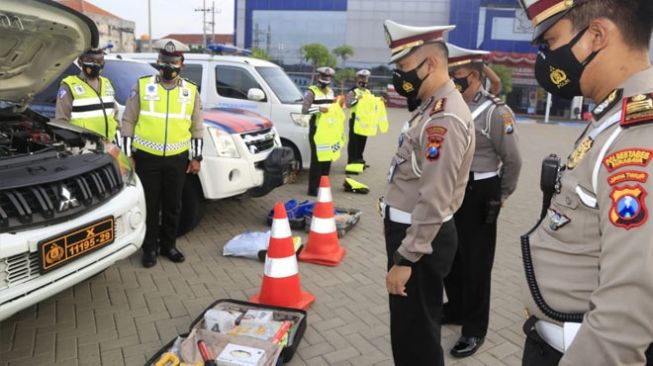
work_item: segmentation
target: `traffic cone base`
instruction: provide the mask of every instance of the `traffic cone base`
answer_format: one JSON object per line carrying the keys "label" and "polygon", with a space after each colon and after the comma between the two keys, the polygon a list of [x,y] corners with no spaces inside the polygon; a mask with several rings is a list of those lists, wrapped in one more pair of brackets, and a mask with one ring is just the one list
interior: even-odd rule
{"label": "traffic cone base", "polygon": [[264,276],[262,281],[261,290],[258,294],[250,298],[251,302],[262,304],[300,309],[306,309],[316,300],[313,295],[301,289],[296,255],[286,211],[282,203],[277,203],[275,206],[269,246],[265,262]]}
{"label": "traffic cone base", "polygon": [[346,250],[339,245],[332,198],[328,176],[322,176],[317,201],[313,213],[310,230],[307,242],[305,246],[297,257],[301,261],[328,266],[335,266],[339,264],[346,254]]}

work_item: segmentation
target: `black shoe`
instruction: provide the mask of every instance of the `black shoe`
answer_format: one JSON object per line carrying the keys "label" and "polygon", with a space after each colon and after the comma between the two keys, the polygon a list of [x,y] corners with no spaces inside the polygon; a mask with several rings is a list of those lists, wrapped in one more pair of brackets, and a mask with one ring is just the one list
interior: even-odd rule
{"label": "black shoe", "polygon": [[161,254],[166,257],[173,262],[178,263],[182,263],[185,259],[183,253],[176,248],[170,248],[172,249],[165,250],[161,250]]}
{"label": "black shoe", "polygon": [[454,357],[459,358],[467,357],[475,353],[481,346],[484,342],[484,337],[471,337],[461,336],[449,353]]}
{"label": "black shoe", "polygon": [[155,251],[144,251],[142,259],[142,263],[145,268],[150,268],[157,264],[157,252]]}

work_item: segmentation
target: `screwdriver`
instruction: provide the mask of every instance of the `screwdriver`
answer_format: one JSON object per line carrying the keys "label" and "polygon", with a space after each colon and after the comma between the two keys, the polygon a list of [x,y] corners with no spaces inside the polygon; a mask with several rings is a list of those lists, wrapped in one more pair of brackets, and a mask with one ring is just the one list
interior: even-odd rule
{"label": "screwdriver", "polygon": [[214,358],[211,354],[209,350],[204,341],[200,340],[197,343],[198,348],[200,352],[202,358],[204,362],[204,366],[217,366],[217,364]]}

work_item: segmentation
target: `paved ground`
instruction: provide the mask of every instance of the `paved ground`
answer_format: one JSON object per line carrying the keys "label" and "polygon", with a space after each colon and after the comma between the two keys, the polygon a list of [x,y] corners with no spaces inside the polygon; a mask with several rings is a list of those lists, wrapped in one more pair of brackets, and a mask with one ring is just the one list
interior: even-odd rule
{"label": "paved ground", "polygon": [[[0,324],[0,366],[31,365],[142,365],[146,359],[177,334],[186,331],[190,322],[214,300],[223,298],[246,299],[258,291],[264,266],[256,261],[221,257],[222,246],[232,237],[246,230],[266,230],[264,217],[275,201],[305,197],[306,173],[299,182],[282,187],[266,197],[255,199],[239,199],[210,203],[205,218],[197,229],[179,240],[179,246],[186,253],[186,263],[176,265],[164,259],[154,268],[147,270],[140,267],[140,254],[118,263],[103,273],[18,314]],[[344,164],[340,161],[333,166],[331,177],[336,206],[361,208],[364,213],[361,222],[340,241],[347,249],[347,255],[339,267],[331,268],[308,264],[300,264],[302,286],[316,296],[316,302],[309,310],[309,327],[294,359],[289,365],[392,365],[389,338],[387,295],[384,285],[386,259],[381,224],[375,209],[376,198],[383,193],[387,166],[396,146],[396,137],[407,112],[392,110],[390,114],[392,125],[389,133],[369,140],[365,156],[372,167],[359,178],[371,187],[370,195],[356,195],[342,192]],[[524,123],[518,125],[524,162],[519,188],[507,204],[500,217],[498,247],[493,278],[490,330],[485,344],[476,356],[460,361],[448,358],[447,365],[520,365],[523,313],[520,298],[523,279],[518,239],[535,221],[540,206],[539,171],[541,158],[548,152],[565,153],[580,130],[575,127]],[[443,328],[443,345],[446,352],[458,337],[458,327]]]}

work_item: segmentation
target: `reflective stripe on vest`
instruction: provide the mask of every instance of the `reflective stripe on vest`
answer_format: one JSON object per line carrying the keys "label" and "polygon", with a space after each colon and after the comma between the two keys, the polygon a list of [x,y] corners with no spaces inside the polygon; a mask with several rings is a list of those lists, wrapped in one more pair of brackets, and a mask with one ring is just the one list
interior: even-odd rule
{"label": "reflective stripe on vest", "polygon": [[194,84],[189,83],[182,79],[181,84],[170,90],[165,89],[161,84],[156,82],[156,76],[139,79],[140,114],[134,132],[133,146],[137,149],[154,155],[163,156],[177,155],[186,151],[190,148],[192,116],[197,95],[197,89]]}
{"label": "reflective stripe on vest", "polygon": [[62,79],[62,84],[65,84],[70,90],[71,95],[73,99],[70,119],[70,123],[93,131],[101,135],[110,140],[114,138],[118,124],[114,117],[114,96],[115,92],[111,83],[107,78],[100,76],[100,92],[98,93],[86,82],[82,80],[79,76],[72,75]]}
{"label": "reflective stripe on vest", "polygon": [[384,100],[380,97],[376,97],[376,107],[378,119],[379,129],[382,133],[386,133],[388,130],[389,126],[388,124],[387,113]]}
{"label": "reflective stripe on vest", "polygon": [[350,115],[355,115],[354,126],[354,133],[363,136],[372,136],[376,135],[378,122],[377,105],[376,99],[370,91],[366,89],[356,88],[354,92],[358,98],[358,103],[351,108]]}

